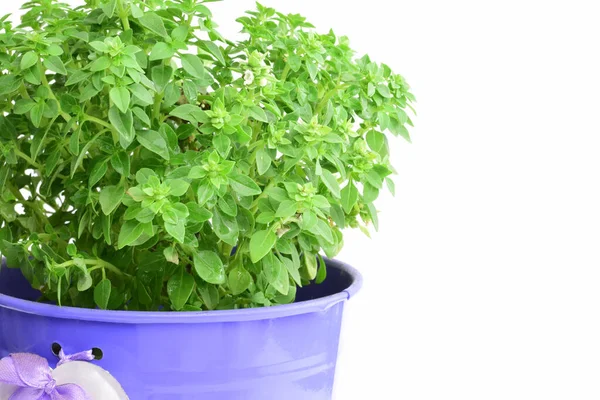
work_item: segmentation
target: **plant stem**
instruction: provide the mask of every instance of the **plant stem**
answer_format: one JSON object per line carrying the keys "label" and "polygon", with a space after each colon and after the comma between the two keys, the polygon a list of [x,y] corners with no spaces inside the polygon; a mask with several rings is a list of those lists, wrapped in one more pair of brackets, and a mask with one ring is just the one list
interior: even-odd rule
{"label": "plant stem", "polygon": [[[126,276],[130,277],[131,276],[125,273],[115,266],[103,260],[99,259],[84,259],[80,261],[87,265],[93,265],[94,267],[89,269],[89,272],[99,269],[106,269],[118,275],[122,276]],[[77,264],[75,260],[71,260],[58,265],[56,266],[66,268]]]}
{"label": "plant stem", "polygon": [[156,94],[154,101],[153,108],[153,120],[155,120],[159,122],[162,101],[163,99],[163,95],[161,92],[160,94]]}
{"label": "plant stem", "polygon": [[111,130],[112,130],[113,127],[108,123],[100,119],[86,114],[84,121],[86,121],[93,122]]}
{"label": "plant stem", "polygon": [[125,9],[123,5],[122,0],[118,0],[117,5],[118,3],[119,11],[119,16],[121,20],[123,27],[124,31],[131,30],[130,23],[128,18],[128,14]]}

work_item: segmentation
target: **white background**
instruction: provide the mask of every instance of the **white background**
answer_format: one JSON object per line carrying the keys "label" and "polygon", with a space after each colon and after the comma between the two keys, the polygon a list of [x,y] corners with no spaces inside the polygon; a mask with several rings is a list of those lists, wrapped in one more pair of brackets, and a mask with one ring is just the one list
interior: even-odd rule
{"label": "white background", "polygon": [[[397,176],[397,198],[386,196],[378,203],[382,228],[371,240],[356,232],[349,232],[341,258],[359,268],[365,276],[364,290],[348,304],[336,400],[447,400],[549,400],[598,400],[600,396],[600,276],[598,251],[600,220],[600,78],[598,4],[594,1],[468,1],[398,0],[338,1],[328,0],[262,0],[282,11],[305,14],[322,32],[334,27],[335,33],[349,35],[355,49],[385,63],[406,77],[418,99],[412,145],[392,141]],[[222,32],[232,35],[240,29],[234,20],[254,4],[249,0],[229,0],[211,5]],[[2,0],[0,14],[16,10],[20,1]]]}

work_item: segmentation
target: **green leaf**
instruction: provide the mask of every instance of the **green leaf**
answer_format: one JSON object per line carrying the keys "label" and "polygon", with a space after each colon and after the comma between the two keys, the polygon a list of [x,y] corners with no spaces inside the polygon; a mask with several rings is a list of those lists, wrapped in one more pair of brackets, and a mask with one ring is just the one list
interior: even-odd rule
{"label": "green leaf", "polygon": [[118,109],[124,114],[129,111],[129,105],[131,100],[130,93],[126,88],[122,87],[115,87],[110,90],[110,97],[113,102]]}
{"label": "green leaf", "polygon": [[281,294],[286,295],[289,293],[290,286],[289,277],[287,270],[280,259],[272,255],[263,259],[263,270],[268,282]]}
{"label": "green leaf", "polygon": [[273,231],[269,230],[261,230],[263,231],[258,231],[253,234],[250,241],[250,248],[251,262],[256,263],[262,259],[271,251],[275,244],[277,240],[277,236]]}
{"label": "green leaf", "polygon": [[214,42],[210,41],[202,41],[200,45],[204,48],[211,54],[223,65],[227,64],[226,63],[225,59],[221,50]]}
{"label": "green leaf", "polygon": [[316,276],[315,281],[316,284],[320,284],[324,282],[327,276],[327,268],[326,264],[321,255],[319,255],[318,258],[319,264],[318,271]]}
{"label": "green leaf", "polygon": [[124,152],[120,152],[115,154],[111,158],[111,164],[117,173],[127,178],[130,174],[130,158],[128,154]]}
{"label": "green leaf", "polygon": [[252,179],[247,176],[239,174],[235,174],[230,177],[230,185],[239,195],[244,196],[249,196],[258,195],[261,193],[261,189],[259,187]]}
{"label": "green leaf", "polygon": [[271,157],[269,153],[269,152],[264,149],[261,149],[257,151],[256,159],[257,171],[259,175],[263,175],[270,169],[272,161]]}
{"label": "green leaf", "polygon": [[163,158],[168,161],[170,157],[168,145],[164,137],[158,132],[150,130],[144,131],[137,131],[137,139],[139,143],[147,149]]}
{"label": "green leaf", "polygon": [[372,130],[367,133],[366,137],[367,143],[372,150],[377,153],[383,157],[385,157],[389,154],[387,138],[383,133]]}
{"label": "green leaf", "polygon": [[304,262],[307,274],[308,275],[308,279],[313,280],[316,278],[318,265],[317,263],[317,259],[315,255],[310,253],[305,253],[304,256]]}
{"label": "green leaf", "polygon": [[16,76],[12,75],[0,75],[0,95],[5,95],[13,92],[17,90],[20,86],[21,82]]}
{"label": "green leaf", "polygon": [[242,293],[248,289],[253,282],[252,276],[247,270],[240,266],[238,266],[231,270],[229,274],[228,284],[231,291],[234,296],[238,295]]}
{"label": "green leaf", "polygon": [[81,272],[78,278],[77,285],[77,290],[81,292],[86,291],[91,288],[93,284],[93,280],[90,274],[84,266],[85,271]]}
{"label": "green leaf", "polygon": [[295,264],[294,261],[286,257],[282,256],[280,259],[291,277],[292,277],[298,286],[302,286],[302,280],[300,275],[299,268],[300,266]]}
{"label": "green leaf", "polygon": [[170,66],[161,65],[160,66],[156,66],[152,68],[151,73],[151,78],[155,85],[158,92],[163,92],[170,81],[173,75],[173,70]]}
{"label": "green leaf", "polygon": [[102,210],[105,215],[109,215],[118,207],[122,200],[125,193],[125,190],[123,186],[107,186],[102,189],[99,196],[99,200]]}
{"label": "green leaf", "polygon": [[94,300],[97,306],[101,309],[107,310],[110,298],[112,287],[111,281],[105,278],[97,284],[94,290]]}
{"label": "green leaf", "polygon": [[62,47],[56,44],[53,44],[47,47],[47,53],[50,55],[55,56],[59,56],[64,54],[64,51]]}
{"label": "green leaf", "polygon": [[59,57],[55,56],[49,56],[44,62],[44,66],[50,70],[59,74],[66,75],[67,75],[67,71],[62,61]]}
{"label": "green leaf", "polygon": [[104,42],[98,41],[94,41],[89,43],[89,45],[95,50],[101,53],[108,53],[109,51],[109,47]]}
{"label": "green leaf", "polygon": [[134,115],[143,123],[147,126],[150,127],[151,125],[151,121],[145,111],[138,107],[134,107],[132,110]]}
{"label": "green leaf", "polygon": [[327,169],[323,169],[322,172],[322,178],[324,183],[334,197],[339,198],[340,198],[341,194],[340,187],[336,177],[329,171]]}
{"label": "green leaf", "polygon": [[134,243],[144,234],[148,227],[147,223],[142,223],[136,220],[131,220],[125,222],[122,226],[118,238],[118,248],[121,249]]}
{"label": "green leaf", "polygon": [[39,128],[43,119],[44,112],[45,108],[45,103],[38,103],[31,109],[30,116],[32,124],[37,128]]}
{"label": "green leaf", "polygon": [[151,52],[150,57],[150,61],[161,60],[171,58],[175,54],[175,50],[168,44],[163,42],[157,42],[154,46]]}
{"label": "green leaf", "polygon": [[216,284],[224,284],[226,281],[226,277],[224,265],[219,257],[216,253],[209,251],[202,251],[194,253],[193,258],[194,269],[200,278],[209,283]]}
{"label": "green leaf", "polygon": [[188,190],[190,186],[190,183],[182,179],[173,179],[165,181],[166,185],[170,187],[169,195],[179,197],[184,195]]}
{"label": "green leaf", "polygon": [[17,100],[14,106],[14,112],[15,114],[20,115],[27,114],[36,104],[35,102],[29,99],[21,99]]}
{"label": "green leaf", "polygon": [[108,0],[108,2],[100,6],[108,18],[112,18],[115,13],[117,2],[117,0]]}
{"label": "green leaf", "polygon": [[144,27],[154,33],[166,39],[169,39],[169,36],[165,28],[164,22],[163,22],[162,18],[155,13],[151,12],[147,12],[142,16],[138,18],[139,23]]}
{"label": "green leaf", "polygon": [[180,243],[184,243],[185,239],[185,220],[180,220],[175,224],[174,224],[166,222],[164,224],[165,230],[174,238]]}
{"label": "green leaf", "polygon": [[31,51],[23,55],[21,60],[20,65],[21,70],[25,70],[30,68],[35,65],[36,65],[39,59],[37,54],[33,51]]}
{"label": "green leaf", "polygon": [[107,162],[106,160],[101,160],[96,162],[93,168],[92,168],[89,176],[88,185],[90,188],[97,184],[102,178],[106,173],[108,169]]}
{"label": "green leaf", "polygon": [[149,105],[153,104],[154,100],[152,95],[149,90],[142,85],[138,83],[131,85],[128,88],[134,96],[140,102],[144,105]]}
{"label": "green leaf", "polygon": [[393,98],[393,96],[390,91],[388,85],[384,84],[380,84],[377,86],[377,90],[379,94],[385,98]]}
{"label": "green leaf", "polygon": [[88,79],[92,74],[93,73],[82,70],[77,70],[69,74],[69,78],[65,84],[66,86],[70,86],[79,83]]}
{"label": "green leaf", "polygon": [[213,214],[205,208],[202,207],[196,203],[187,203],[186,205],[190,213],[189,218],[190,221],[196,223],[202,223],[207,221],[212,218]]}
{"label": "green leaf", "polygon": [[195,285],[194,278],[190,274],[186,272],[184,268],[180,266],[176,271],[174,275],[170,278],[167,284],[167,293],[174,310],[178,311],[182,309],[188,301],[194,289]]}
{"label": "green leaf", "polygon": [[125,149],[132,143],[135,138],[135,133],[133,125],[133,116],[131,110],[127,110],[127,113],[122,113],[115,107],[111,107],[109,111],[109,120],[118,133],[121,146]]}
{"label": "green leaf", "polygon": [[279,218],[288,218],[295,215],[297,211],[298,205],[296,201],[291,200],[287,200],[280,203],[280,204],[277,209],[275,216]]}
{"label": "green leaf", "polygon": [[177,249],[174,247],[169,247],[165,249],[164,248],[163,254],[168,262],[178,265],[179,263],[179,255]]}
{"label": "green leaf", "polygon": [[111,66],[111,61],[108,57],[104,56],[103,56],[90,63],[89,66],[90,71],[94,72],[103,71],[107,69]]}
{"label": "green leaf", "polygon": [[267,116],[265,112],[261,107],[257,106],[254,106],[249,109],[249,114],[252,118],[261,122],[265,122],[268,123],[269,121]]}
{"label": "green leaf", "polygon": [[351,180],[346,187],[341,191],[341,204],[346,214],[350,214],[358,200],[359,193],[357,189]]}
{"label": "green leaf", "polygon": [[198,56],[190,54],[183,54],[181,58],[183,68],[187,73],[196,78],[201,79],[205,77],[206,71],[203,62]]}

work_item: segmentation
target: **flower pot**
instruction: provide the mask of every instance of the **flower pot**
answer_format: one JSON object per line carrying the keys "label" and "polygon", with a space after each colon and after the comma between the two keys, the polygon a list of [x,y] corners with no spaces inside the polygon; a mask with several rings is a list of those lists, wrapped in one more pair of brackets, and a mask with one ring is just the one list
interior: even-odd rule
{"label": "flower pot", "polygon": [[12,353],[33,353],[47,358],[53,368],[57,360],[51,349],[53,343],[59,343],[67,354],[94,348],[102,349],[103,358],[95,363],[113,375],[132,400],[331,400],[344,303],[360,289],[362,279],[358,272],[346,264],[328,259],[328,276],[323,284],[308,286],[299,290],[297,303],[266,308],[202,312],[151,312],[109,311],[71,308],[33,302],[37,295],[16,269],[0,268],[0,358]]}

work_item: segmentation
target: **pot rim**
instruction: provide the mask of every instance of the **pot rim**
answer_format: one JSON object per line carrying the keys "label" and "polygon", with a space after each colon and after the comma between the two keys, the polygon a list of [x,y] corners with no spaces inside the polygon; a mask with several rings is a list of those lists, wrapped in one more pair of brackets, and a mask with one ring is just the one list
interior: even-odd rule
{"label": "pot rim", "polygon": [[337,304],[353,297],[361,289],[363,280],[362,276],[356,269],[345,263],[336,260],[326,259],[327,267],[341,270],[351,278],[351,284],[344,290],[335,294],[315,299],[290,304],[267,307],[231,310],[225,310],[190,312],[131,311],[90,309],[70,307],[63,307],[50,304],[39,303],[6,295],[0,293],[0,307],[23,313],[44,317],[108,323],[131,324],[188,324],[234,322],[262,320],[279,318],[324,311]]}

